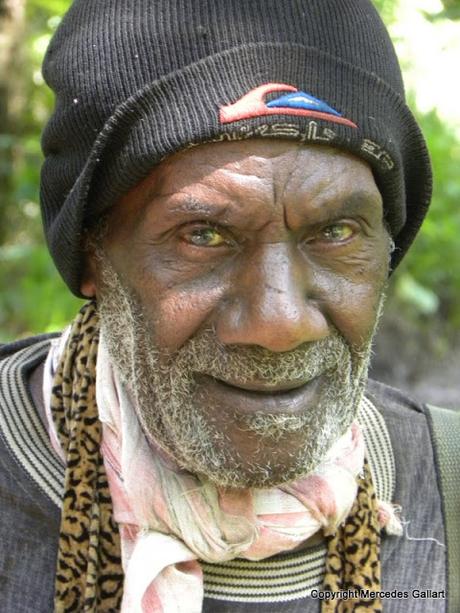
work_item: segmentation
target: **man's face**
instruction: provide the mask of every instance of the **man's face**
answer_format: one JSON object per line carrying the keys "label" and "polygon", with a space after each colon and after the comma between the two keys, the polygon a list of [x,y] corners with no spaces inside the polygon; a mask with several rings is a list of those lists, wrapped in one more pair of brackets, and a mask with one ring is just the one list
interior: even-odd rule
{"label": "man's face", "polygon": [[370,344],[388,271],[388,237],[382,221],[382,201],[368,165],[352,156],[327,147],[298,145],[285,141],[250,140],[243,142],[203,145],[173,156],[156,167],[148,178],[119,201],[109,216],[107,233],[93,263],[94,274],[82,288],[87,291],[94,282],[101,313],[102,326],[113,360],[134,399],[136,410],[147,437],[171,454],[181,466],[226,487],[268,486],[300,477],[313,469],[355,417],[366,376]]}

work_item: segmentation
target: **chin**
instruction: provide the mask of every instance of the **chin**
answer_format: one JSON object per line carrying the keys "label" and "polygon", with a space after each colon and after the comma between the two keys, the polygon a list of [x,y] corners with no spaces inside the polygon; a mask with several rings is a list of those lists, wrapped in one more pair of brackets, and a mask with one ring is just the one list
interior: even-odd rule
{"label": "chin", "polygon": [[301,470],[281,467],[274,467],[269,466],[265,467],[258,467],[257,471],[252,468],[246,472],[240,468],[236,473],[231,470],[222,475],[212,474],[205,474],[199,475],[212,482],[216,487],[236,489],[267,489],[275,487],[300,479],[308,474]]}
{"label": "chin", "polygon": [[319,462],[308,458],[303,449],[295,453],[289,452],[288,457],[280,458],[280,454],[273,454],[271,449],[266,449],[264,453],[251,454],[246,460],[241,454],[235,453],[232,458],[227,449],[224,453],[216,453],[211,461],[198,462],[196,456],[191,462],[184,459],[179,462],[183,468],[205,480],[212,482],[216,486],[224,488],[241,489],[256,488],[265,489],[274,487],[291,482],[306,476],[313,470]]}

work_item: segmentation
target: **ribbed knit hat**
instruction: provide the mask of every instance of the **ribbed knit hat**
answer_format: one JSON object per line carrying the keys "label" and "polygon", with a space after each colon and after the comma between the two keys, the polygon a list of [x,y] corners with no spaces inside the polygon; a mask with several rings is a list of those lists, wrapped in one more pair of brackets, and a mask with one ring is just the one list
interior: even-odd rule
{"label": "ribbed knit hat", "polygon": [[258,137],[292,139],[306,143],[327,144],[353,153],[369,162],[384,200],[386,219],[397,247],[392,262],[396,265],[412,241],[424,217],[431,195],[431,176],[429,160],[422,135],[404,100],[404,91],[397,59],[384,26],[370,0],[75,0],[49,45],[43,68],[46,81],[56,94],[56,108],[44,132],[42,143],[45,156],[41,180],[41,202],[46,238],[57,268],[72,291],[78,296],[83,263],[82,230],[151,172],[152,167],[168,155],[197,143]]}

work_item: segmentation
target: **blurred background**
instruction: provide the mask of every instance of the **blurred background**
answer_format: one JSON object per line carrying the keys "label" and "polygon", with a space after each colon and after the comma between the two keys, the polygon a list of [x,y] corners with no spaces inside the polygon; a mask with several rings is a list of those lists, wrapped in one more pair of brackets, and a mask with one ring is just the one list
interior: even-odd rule
{"label": "blurred background", "polygon": [[[460,0],[374,0],[389,29],[401,61],[410,104],[417,116],[427,139],[434,166],[435,187],[432,207],[416,243],[392,279],[385,314],[376,340],[372,374],[379,379],[409,391],[416,397],[445,406],[460,406],[460,78]],[[40,132],[53,106],[52,95],[42,80],[40,65],[47,45],[63,14],[70,4],[69,0],[0,0],[0,342],[38,333],[59,330],[71,320],[82,302],[71,295],[59,277],[45,247],[41,228],[38,194],[39,171],[41,163]]]}

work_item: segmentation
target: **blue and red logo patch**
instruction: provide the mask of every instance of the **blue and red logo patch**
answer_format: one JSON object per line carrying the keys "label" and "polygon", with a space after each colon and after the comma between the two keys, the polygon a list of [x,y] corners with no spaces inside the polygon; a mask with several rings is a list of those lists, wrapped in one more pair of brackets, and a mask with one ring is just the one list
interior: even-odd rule
{"label": "blue and red logo patch", "polygon": [[[323,101],[290,85],[277,83],[268,83],[255,88],[240,98],[237,102],[221,107],[219,117],[221,123],[223,124],[254,117],[272,115],[290,115],[305,116],[329,121],[338,124],[346,125],[350,127],[357,128],[356,124],[343,116],[336,110]],[[264,97],[275,92],[285,92],[280,96],[267,102]]]}

